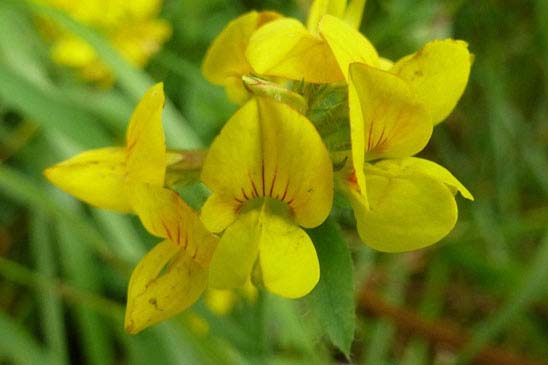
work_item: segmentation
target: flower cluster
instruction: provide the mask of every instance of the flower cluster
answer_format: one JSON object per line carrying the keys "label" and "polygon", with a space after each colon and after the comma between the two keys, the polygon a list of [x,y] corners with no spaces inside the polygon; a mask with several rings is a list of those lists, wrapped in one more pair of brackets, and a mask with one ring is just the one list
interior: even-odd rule
{"label": "flower cluster", "polygon": [[[63,11],[81,23],[91,27],[103,35],[128,63],[135,67],[143,68],[150,57],[159,50],[161,46],[171,35],[171,28],[169,23],[157,17],[162,4],[162,0],[145,0],[135,1],[113,0],[37,0]],[[51,59],[61,65],[73,68],[86,80],[106,85],[112,83],[112,74],[106,65],[100,60],[95,51],[88,43],[67,30],[51,23],[45,23],[44,29],[52,41]]]}
{"label": "flower cluster", "polygon": [[[271,82],[274,97],[292,104],[287,94],[276,92],[276,86],[285,85],[294,91],[302,88],[303,83],[317,89],[330,85],[343,85],[346,90],[346,126],[349,130],[350,148],[346,156],[347,165],[336,172],[337,187],[347,195],[354,210],[359,235],[365,244],[382,251],[393,252],[413,250],[433,244],[448,234],[456,223],[457,211],[454,195],[458,190],[467,200],[473,197],[449,171],[433,162],[413,156],[422,150],[429,141],[434,126],[444,120],[454,108],[464,90],[468,80],[472,59],[465,42],[451,39],[431,41],[417,52],[394,62],[381,57],[367,38],[357,31],[363,9],[364,1],[316,0],[312,5],[307,26],[294,19],[267,12],[251,12],[240,17],[229,24],[208,51],[203,66],[203,73],[209,81],[224,86],[232,100],[242,102],[258,93],[252,85],[234,81],[251,76],[265,83]],[[304,107],[315,104],[314,94],[304,92]],[[303,110],[304,115],[315,121],[313,110]],[[325,137],[322,126],[315,122],[320,133]],[[306,146],[307,140],[299,143]]]}
{"label": "flower cluster", "polygon": [[250,12],[231,22],[216,39],[208,51],[202,69],[207,80],[225,87],[229,98],[242,105],[227,122],[208,150],[201,169],[200,181],[212,192],[197,215],[166,183],[165,177],[172,158],[166,149],[161,120],[164,98],[161,85],[156,85],[142,99],[130,120],[125,148],[105,148],[86,152],[46,170],[46,176],[65,191],[93,205],[122,212],[135,212],[149,233],[165,239],[150,251],[135,268],[129,286],[125,329],[134,333],[184,310],[196,300],[205,288],[228,289],[242,287],[251,281],[282,297],[299,298],[310,292],[319,280],[320,268],[314,245],[306,230],[321,225],[331,212],[334,193],[338,192],[347,198],[354,212],[358,234],[366,245],[385,252],[409,251],[434,244],[450,232],[457,220],[456,192],[469,200],[473,197],[450,172],[436,163],[415,156],[429,141],[433,127],[448,116],[465,90],[472,58],[465,42],[447,39],[430,42],[422,49],[395,62],[380,57],[372,44],[356,30],[360,23],[364,1],[316,0],[312,5],[307,25],[273,12]]}

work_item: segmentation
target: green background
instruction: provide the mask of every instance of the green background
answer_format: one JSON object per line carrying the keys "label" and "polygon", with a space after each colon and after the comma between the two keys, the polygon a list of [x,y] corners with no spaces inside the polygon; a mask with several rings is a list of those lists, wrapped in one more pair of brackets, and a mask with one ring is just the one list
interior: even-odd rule
{"label": "green background", "polygon": [[[548,0],[415,1],[407,0],[368,1],[362,29],[383,56],[394,59],[415,51],[430,39],[451,37],[466,40],[476,57],[466,92],[451,116],[435,129],[432,141],[420,155],[442,164],[455,174],[476,197],[475,203],[458,198],[460,217],[455,230],[440,243],[421,251],[395,255],[377,253],[359,243],[344,208],[339,212],[354,261],[355,292],[357,300],[356,335],[349,360],[325,340],[324,325],[310,310],[307,300],[286,300],[262,293],[254,305],[241,300],[229,316],[216,316],[200,301],[188,312],[136,336],[125,335],[122,327],[125,292],[131,268],[156,241],[142,229],[136,218],[103,211],[81,204],[45,181],[41,170],[84,149],[122,144],[127,120],[138,99],[153,82],[162,80],[171,103],[165,114],[169,146],[181,148],[207,146],[236,107],[228,102],[222,89],[208,84],[199,73],[200,62],[210,42],[230,20],[250,9],[273,9],[304,20],[307,1],[165,0],[162,16],[173,25],[173,36],[143,71],[131,69],[94,32],[70,21],[65,24],[91,41],[105,62],[111,66],[118,80],[113,89],[105,90],[81,83],[69,70],[53,65],[48,57],[48,48],[36,28],[34,17],[38,12],[68,21],[51,11],[25,7],[23,2],[0,0],[0,364],[319,364],[340,363],[405,365],[471,363],[473,357],[478,364],[527,364],[529,358],[548,361],[548,28]],[[208,333],[201,333],[192,324],[197,315],[210,326]]]}

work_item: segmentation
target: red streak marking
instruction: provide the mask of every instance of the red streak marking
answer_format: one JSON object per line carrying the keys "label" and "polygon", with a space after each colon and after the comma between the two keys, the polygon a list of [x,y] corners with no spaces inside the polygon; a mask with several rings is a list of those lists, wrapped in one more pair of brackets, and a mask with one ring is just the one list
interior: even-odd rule
{"label": "red streak marking", "polygon": [[382,105],[378,107],[377,108],[374,112],[371,122],[369,130],[368,143],[367,151],[371,151],[373,146],[371,144],[372,140],[373,126],[379,115],[381,113]]}
{"label": "red streak marking", "polygon": [[243,195],[243,197],[246,199],[244,200],[249,200],[249,198],[244,189],[242,188],[241,187],[241,191]]}
{"label": "red streak marking", "polygon": [[347,177],[347,179],[350,183],[357,184],[357,177],[355,173],[355,171],[351,171],[353,172]]}
{"label": "red streak marking", "polygon": [[286,184],[284,192],[281,198],[281,201],[285,201],[285,197],[286,198],[288,192],[289,180],[288,180]]}
{"label": "red streak marking", "polygon": [[271,185],[268,196],[271,197],[272,197],[273,191],[277,177],[277,170],[275,170],[271,184]]}
{"label": "red streak marking", "polygon": [[185,235],[184,244],[183,248],[185,251],[188,245],[188,235]]}
{"label": "red streak marking", "polygon": [[376,146],[380,146],[384,143],[383,138],[385,133],[386,127],[386,125],[384,125],[381,133],[377,142]]}
{"label": "red streak marking", "polygon": [[177,244],[180,244],[180,240],[181,230],[180,224],[177,224]]}
{"label": "red streak marking", "polygon": [[242,204],[243,202],[244,201],[237,198],[235,196],[234,199],[237,203]]}
{"label": "red streak marking", "polygon": [[265,172],[264,159],[262,159],[261,168],[262,187],[262,196],[264,197],[266,195],[265,190],[266,190],[265,183]]}
{"label": "red streak marking", "polygon": [[126,150],[128,154],[131,153],[132,150],[135,146],[137,142],[137,138],[133,139],[129,145],[127,146]]}
{"label": "red streak marking", "polygon": [[287,203],[290,207],[293,202],[294,202],[294,198],[291,198],[291,199],[287,201]]}
{"label": "red streak marking", "polygon": [[171,233],[164,221],[161,221],[161,223],[166,233],[168,239],[173,242],[173,237],[172,239]]}
{"label": "red streak marking", "polygon": [[253,180],[251,180],[251,184],[253,189],[253,197],[255,197],[255,198],[259,196],[257,189]]}
{"label": "red streak marking", "polygon": [[370,125],[368,139],[368,143],[367,150],[370,151],[371,149],[372,132],[374,121],[375,120],[372,120]]}

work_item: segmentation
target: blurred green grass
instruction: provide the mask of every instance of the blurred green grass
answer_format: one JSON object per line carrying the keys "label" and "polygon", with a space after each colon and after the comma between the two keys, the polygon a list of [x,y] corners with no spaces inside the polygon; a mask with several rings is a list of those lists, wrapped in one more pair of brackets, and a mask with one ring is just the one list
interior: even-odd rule
{"label": "blurred green grass", "polygon": [[[272,9],[303,18],[307,1],[165,0],[162,16],[173,24],[173,37],[143,72],[130,68],[99,36],[58,14],[50,14],[92,43],[119,79],[113,90],[101,90],[82,83],[48,59],[48,50],[35,28],[32,17],[37,10],[6,0],[0,4],[0,364],[130,363],[191,364],[227,363],[316,364],[346,361],[320,340],[320,328],[303,303],[267,296],[256,306],[240,304],[231,316],[215,317],[201,301],[191,309],[209,322],[209,333],[198,334],[188,313],[135,337],[124,334],[122,326],[125,290],[131,267],[156,241],[144,232],[134,218],[97,210],[81,204],[48,184],[40,173],[46,167],[81,150],[120,143],[134,103],[153,81],[163,81],[171,103],[164,118],[171,148],[206,146],[234,110],[221,89],[210,85],[199,74],[200,61],[213,37],[234,17],[251,8]],[[395,59],[417,49],[435,37],[452,37],[467,40],[476,57],[468,87],[455,112],[438,128],[423,155],[448,167],[476,195],[475,203],[459,200],[460,220],[453,233],[439,244],[416,253],[393,255],[374,253],[364,246],[352,243],[358,281],[390,303],[419,313],[425,318],[450,320],[468,329],[472,335],[463,349],[446,349],[399,329],[396,322],[361,312],[351,361],[366,364],[466,364],[473,355],[489,344],[534,358],[548,360],[548,176],[548,1],[497,1],[369,0],[362,30],[385,56]]]}

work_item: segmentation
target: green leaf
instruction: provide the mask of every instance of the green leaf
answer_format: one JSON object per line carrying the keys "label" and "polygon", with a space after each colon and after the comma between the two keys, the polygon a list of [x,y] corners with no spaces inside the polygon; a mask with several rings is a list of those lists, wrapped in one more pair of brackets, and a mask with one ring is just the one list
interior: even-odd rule
{"label": "green leaf", "polygon": [[320,264],[320,279],[316,287],[309,296],[311,305],[326,334],[333,344],[343,352],[348,358],[354,336],[355,322],[355,311],[352,262],[349,250],[337,224],[332,218],[328,218],[321,226],[307,231],[315,245]]}

